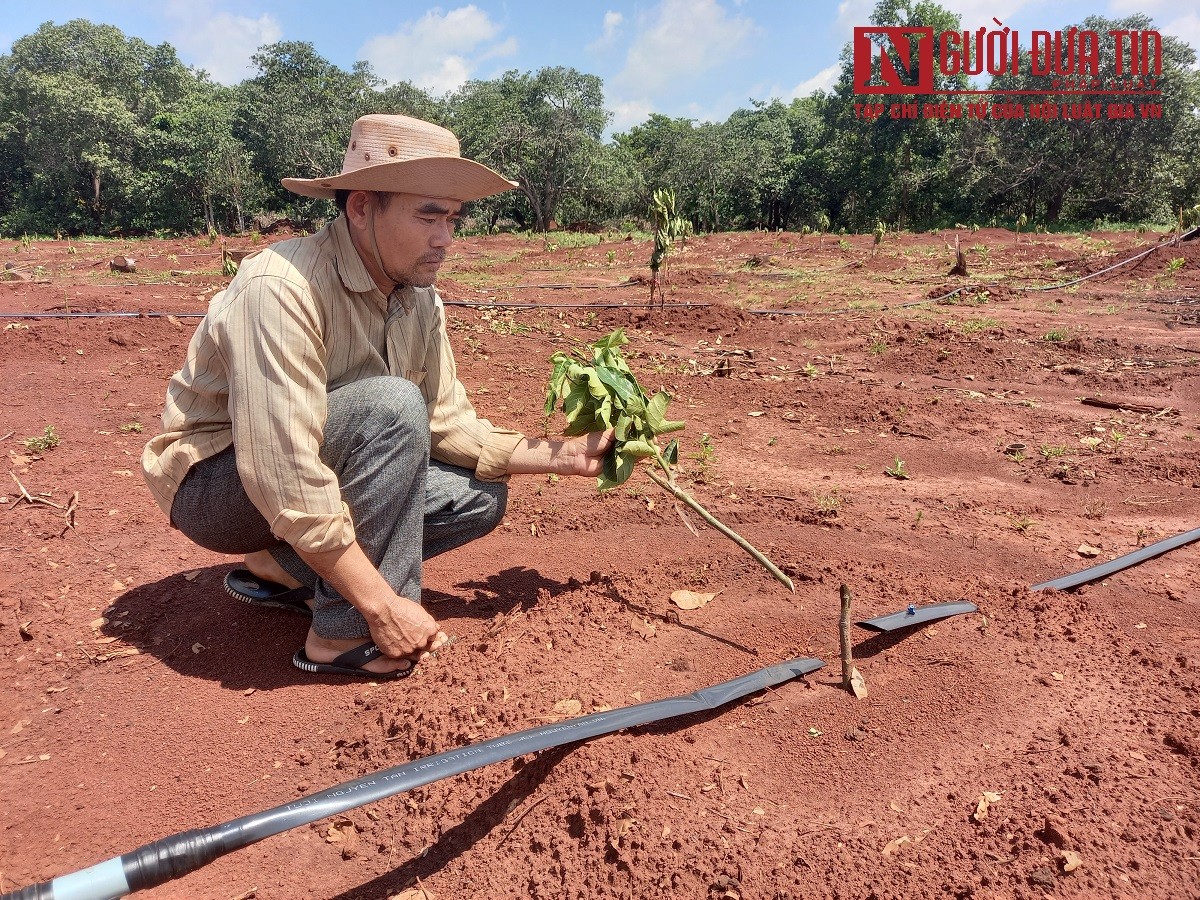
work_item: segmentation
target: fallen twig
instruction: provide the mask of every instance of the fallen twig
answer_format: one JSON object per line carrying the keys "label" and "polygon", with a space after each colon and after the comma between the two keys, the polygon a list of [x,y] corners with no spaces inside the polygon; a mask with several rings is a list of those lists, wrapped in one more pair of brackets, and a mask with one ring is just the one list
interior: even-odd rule
{"label": "fallen twig", "polygon": [[37,503],[44,504],[63,511],[65,507],[47,499],[31,495],[16,475],[15,473],[10,471],[10,476],[17,485],[21,492],[21,498],[32,504]]}
{"label": "fallen twig", "polygon": [[1093,397],[1083,397],[1078,401],[1086,405],[1109,409],[1149,414],[1158,416],[1169,415],[1179,415],[1179,410],[1172,407],[1159,407],[1133,403],[1115,402]]}

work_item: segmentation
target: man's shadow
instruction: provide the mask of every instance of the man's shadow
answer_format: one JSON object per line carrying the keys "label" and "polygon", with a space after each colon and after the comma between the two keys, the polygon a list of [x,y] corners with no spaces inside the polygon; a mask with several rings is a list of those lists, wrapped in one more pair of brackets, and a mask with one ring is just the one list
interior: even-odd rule
{"label": "man's shadow", "polygon": [[422,592],[423,603],[432,604],[431,611],[437,618],[446,615],[480,618],[488,618],[517,609],[527,611],[540,600],[550,599],[583,586],[583,582],[573,577],[562,583],[542,575],[539,571],[522,566],[513,566],[482,579],[465,581],[454,585],[459,594],[427,589]]}
{"label": "man's shadow", "polygon": [[[221,565],[173,575],[132,589],[116,598],[103,615],[108,620],[100,629],[105,636],[119,639],[94,655],[99,656],[135,646],[141,654],[153,655],[183,676],[213,680],[232,690],[266,690],[328,678],[331,683],[344,683],[344,679],[302,673],[291,665],[291,655],[303,645],[311,619],[301,613],[240,602],[226,593],[223,581],[231,566]],[[423,602],[440,604],[431,610],[436,617],[453,615],[486,619],[515,608],[528,609],[541,598],[559,595],[580,585],[574,578],[564,584],[544,577],[535,570],[517,566],[483,579],[456,585],[470,594],[448,594],[431,591],[423,592]]]}

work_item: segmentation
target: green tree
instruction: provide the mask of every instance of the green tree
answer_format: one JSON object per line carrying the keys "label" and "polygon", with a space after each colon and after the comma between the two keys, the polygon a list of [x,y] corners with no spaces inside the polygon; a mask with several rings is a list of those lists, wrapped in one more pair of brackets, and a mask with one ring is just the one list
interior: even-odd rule
{"label": "green tree", "polygon": [[[1161,97],[1147,93],[1121,96],[1047,97],[1054,107],[1082,102],[1104,104],[1103,121],[1075,118],[992,120],[969,123],[957,148],[955,168],[966,187],[980,198],[982,212],[1012,222],[1020,215],[1052,225],[1060,220],[1169,221],[1178,205],[1196,202],[1200,168],[1195,152],[1200,143],[1200,74],[1193,69],[1197,54],[1184,42],[1171,36],[1162,36],[1162,76],[1155,81]],[[1153,20],[1141,14],[1118,19],[1089,17],[1080,24],[1060,29],[1065,34],[1072,28],[1099,33],[1099,80],[1105,85],[1125,80],[1116,73],[1115,44],[1107,35],[1112,30],[1154,30]],[[1022,51],[1020,74],[992,78],[991,89],[1054,92],[1055,75],[1033,76],[1029,49]],[[1116,119],[1106,116],[1109,102],[1132,104],[1134,119]],[[1161,118],[1142,118],[1143,104],[1161,110]]]}
{"label": "green tree", "polygon": [[366,63],[357,63],[349,73],[320,56],[309,42],[285,41],[262,47],[251,59],[258,73],[236,87],[233,134],[250,153],[254,166],[266,188],[265,202],[308,218],[329,216],[332,206],[326,201],[299,197],[283,189],[279,181],[287,177],[315,178],[339,173],[353,121],[362,114],[374,111],[379,82]]}
{"label": "green tree", "polygon": [[147,162],[138,156],[149,122],[184,96],[195,76],[180,63],[170,45],[154,47],[136,38],[126,38],[118,29],[77,19],[61,26],[45,23],[35,33],[15,41],[11,54],[0,59],[2,139],[5,157],[21,161],[7,176],[3,225],[6,230],[51,231],[57,229],[101,231],[134,227],[134,198],[140,206],[154,201],[139,195],[136,174]]}
{"label": "green tree", "polygon": [[[452,121],[466,155],[491,166],[518,183],[535,230],[546,230],[558,215],[564,200],[584,198],[605,173],[605,158],[601,137],[610,117],[603,107],[602,80],[565,66],[540,69],[536,74],[509,72],[494,81],[470,81],[450,99]],[[512,198],[496,199],[498,204],[511,204]]]}

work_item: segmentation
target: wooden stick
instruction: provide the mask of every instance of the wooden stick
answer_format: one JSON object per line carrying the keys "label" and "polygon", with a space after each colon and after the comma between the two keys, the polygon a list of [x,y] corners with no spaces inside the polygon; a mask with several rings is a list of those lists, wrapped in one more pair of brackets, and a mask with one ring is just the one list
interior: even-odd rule
{"label": "wooden stick", "polygon": [[844,584],[840,584],[840,617],[839,622],[842,675],[842,687],[848,691],[851,691],[851,680],[853,668],[853,662],[850,638],[851,596],[850,589]]}

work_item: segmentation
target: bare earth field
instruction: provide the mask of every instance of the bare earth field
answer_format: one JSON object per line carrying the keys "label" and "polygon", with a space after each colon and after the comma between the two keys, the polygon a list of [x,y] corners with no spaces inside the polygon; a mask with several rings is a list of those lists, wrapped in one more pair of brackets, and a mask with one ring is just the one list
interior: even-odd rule
{"label": "bare earth field", "polygon": [[[613,239],[574,249],[575,236],[470,238],[458,244],[439,285],[447,302],[566,304],[535,309],[448,307],[461,378],[486,416],[540,434],[549,354],[625,326],[642,385],[672,392],[671,418],[686,418],[681,482],[793,576],[795,597],[713,530],[688,531],[668,497],[641,475],[604,497],[588,479],[514,478],[507,519],[494,535],[428,565],[424,600],[457,641],[408,680],[387,685],[312,677],[289,665],[307,626],[298,615],[247,607],[224,596],[220,581],[236,560],[197,549],[167,526],[137,471],[141,445],[158,428],[164,390],[211,295],[224,286],[219,251],[204,240],[3,243],[0,254],[19,279],[0,283],[0,312],[160,312],[152,317],[0,318],[0,728],[0,891],[71,872],[175,832],[233,819],[405,761],[555,720],[573,699],[582,713],[683,694],[798,655],[826,660],[825,670],[722,709],[484,768],[255,844],[146,895],[163,898],[392,898],[418,886],[440,900],[475,898],[1179,898],[1200,896],[1200,549],[1193,544],[1073,592],[1030,592],[1029,587],[1200,525],[1200,241],[1188,241],[1069,288],[1029,291],[1099,270],[1164,240],[1157,234],[1029,235],[960,231],[971,277],[947,278],[953,234],[888,235],[874,256],[871,236],[727,234],[694,238],[674,260],[668,301],[694,306],[646,310],[648,243]],[[839,584],[850,586],[859,618],[952,599],[976,602],[981,611],[883,637],[855,630],[855,654],[871,693],[860,701],[840,689],[837,617]],[[678,588],[719,593],[705,608],[681,612],[668,598]],[[38,455],[23,443],[51,424],[61,444]],[[114,254],[136,258],[136,275],[108,272]]]}

